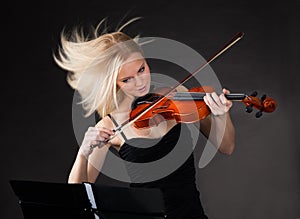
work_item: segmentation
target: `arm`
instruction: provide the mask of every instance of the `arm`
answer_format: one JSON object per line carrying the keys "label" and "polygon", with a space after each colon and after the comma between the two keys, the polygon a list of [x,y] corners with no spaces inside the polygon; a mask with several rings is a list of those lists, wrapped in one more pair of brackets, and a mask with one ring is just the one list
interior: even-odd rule
{"label": "arm", "polygon": [[[233,153],[235,146],[235,129],[231,120],[229,111],[232,106],[232,101],[227,100],[224,95],[231,93],[227,90],[223,88],[223,93],[219,96],[215,93],[207,94],[204,98],[205,103],[211,109],[211,114],[204,119],[200,121],[200,130],[204,135],[207,138],[217,147],[220,152],[229,155]],[[175,89],[179,92],[187,92],[188,90],[187,88],[181,85]]]}
{"label": "arm", "polygon": [[105,160],[105,158],[109,149],[109,146],[105,145],[104,146],[97,148],[93,150],[92,154],[88,155],[85,155],[80,149],[79,151],[76,158],[69,175],[68,182],[69,183],[74,183],[91,182],[91,183],[95,182],[99,174],[103,164]]}
{"label": "arm", "polygon": [[87,182],[87,169],[88,163],[87,159],[85,155],[80,152],[82,151],[79,150],[74,163],[71,170],[70,175],[69,173],[68,183],[76,183]]}
{"label": "arm", "polygon": [[224,95],[229,93],[229,91],[223,88],[223,93],[219,96],[215,93],[207,94],[204,98],[205,103],[209,107],[211,111],[211,115],[201,121],[200,125],[200,129],[203,134],[212,141],[212,142],[219,150],[222,153],[229,155],[233,153],[235,145],[235,129],[231,119],[229,111],[232,106],[232,102],[226,99]]}
{"label": "arm", "polygon": [[[109,143],[104,143],[109,137],[115,133],[110,129],[108,129],[100,125],[106,125],[101,121],[94,127],[90,127],[85,134],[82,144],[80,147],[74,163],[70,172],[68,180],[69,184],[70,183],[95,182],[98,176],[104,162],[107,153],[109,149]],[[100,146],[95,148],[91,151],[90,145],[100,143],[98,142],[103,142]]]}

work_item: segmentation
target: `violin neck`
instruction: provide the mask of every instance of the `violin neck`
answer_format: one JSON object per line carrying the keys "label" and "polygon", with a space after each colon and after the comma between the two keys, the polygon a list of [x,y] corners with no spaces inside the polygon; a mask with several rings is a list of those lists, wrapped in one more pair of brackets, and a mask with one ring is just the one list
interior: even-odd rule
{"label": "violin neck", "polygon": [[[178,92],[174,95],[173,99],[176,100],[203,100],[203,98],[206,94],[207,93],[191,92]],[[240,93],[232,93],[230,94],[225,94],[225,96],[228,100],[232,100],[239,101],[244,100],[244,99],[246,96],[246,94]]]}

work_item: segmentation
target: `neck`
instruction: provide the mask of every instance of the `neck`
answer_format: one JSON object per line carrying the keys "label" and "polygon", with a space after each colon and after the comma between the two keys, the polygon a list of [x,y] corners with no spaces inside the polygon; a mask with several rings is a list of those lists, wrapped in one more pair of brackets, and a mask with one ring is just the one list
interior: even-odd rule
{"label": "neck", "polygon": [[[207,93],[191,92],[177,92],[173,98],[175,100],[203,100],[203,99],[206,94]],[[243,100],[246,96],[245,94],[241,93],[234,93],[230,94],[225,94],[225,97],[229,100]]]}

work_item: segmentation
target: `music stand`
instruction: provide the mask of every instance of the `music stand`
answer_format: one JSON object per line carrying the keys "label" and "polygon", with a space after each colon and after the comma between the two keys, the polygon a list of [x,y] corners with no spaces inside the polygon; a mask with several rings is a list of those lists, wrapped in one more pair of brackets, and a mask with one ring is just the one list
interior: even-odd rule
{"label": "music stand", "polygon": [[80,219],[155,219],[161,219],[166,217],[162,193],[159,189],[149,188],[133,188],[110,186],[99,185],[88,183],[80,183],[76,184],[60,183],[34,181],[16,180],[10,180],[10,184],[19,200],[19,204],[23,212],[24,219],[55,219],[65,218]]}

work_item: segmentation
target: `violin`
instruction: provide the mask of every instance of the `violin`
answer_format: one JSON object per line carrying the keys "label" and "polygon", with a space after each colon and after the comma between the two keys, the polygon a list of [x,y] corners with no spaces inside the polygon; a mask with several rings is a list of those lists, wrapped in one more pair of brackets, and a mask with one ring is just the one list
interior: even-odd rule
{"label": "violin", "polygon": [[[165,93],[168,88],[160,88],[158,92],[148,94],[142,97],[137,98],[133,103],[129,121],[135,120],[134,123],[135,128],[148,128],[152,126],[156,126],[166,120],[174,120],[178,123],[193,123],[201,120],[207,117],[211,113],[209,108],[205,103],[203,97],[208,93],[214,92],[214,88],[207,86],[192,88],[187,92],[177,92],[169,98],[159,93]],[[255,115],[258,118],[262,116],[263,112],[269,113],[274,111],[277,105],[276,101],[273,99],[264,95],[260,98],[256,97],[258,92],[253,92],[250,96],[243,93],[239,93],[225,94],[225,97],[229,100],[243,102],[246,106],[246,112],[251,113],[255,107],[258,110]],[[154,105],[151,110],[146,111],[151,105]],[[137,116],[143,114],[138,119],[134,120]]]}
{"label": "violin", "polygon": [[[186,92],[176,93],[172,98],[168,98],[169,94],[175,91],[177,87],[183,84],[200,72],[218,57],[230,48],[244,36],[244,32],[239,32],[231,39],[219,50],[207,60],[207,62],[200,66],[188,76],[183,79],[174,87],[165,89],[167,91],[162,94],[156,93],[150,93],[142,97],[137,98],[132,105],[132,110],[130,113],[129,119],[115,128],[115,131],[121,132],[132,124],[138,128],[143,128],[158,125],[161,121],[174,119],[178,122],[191,123],[198,121],[205,118],[211,113],[209,108],[205,103],[203,99],[206,93],[215,91],[212,87],[203,87],[193,88]],[[225,97],[230,100],[243,102],[246,106],[246,112],[250,113],[254,108],[258,109],[256,116],[257,118],[261,117],[263,112],[273,112],[276,108],[277,104],[275,100],[264,95],[260,98],[257,98],[257,92],[253,92],[250,96],[242,93],[234,94],[225,94]]]}

